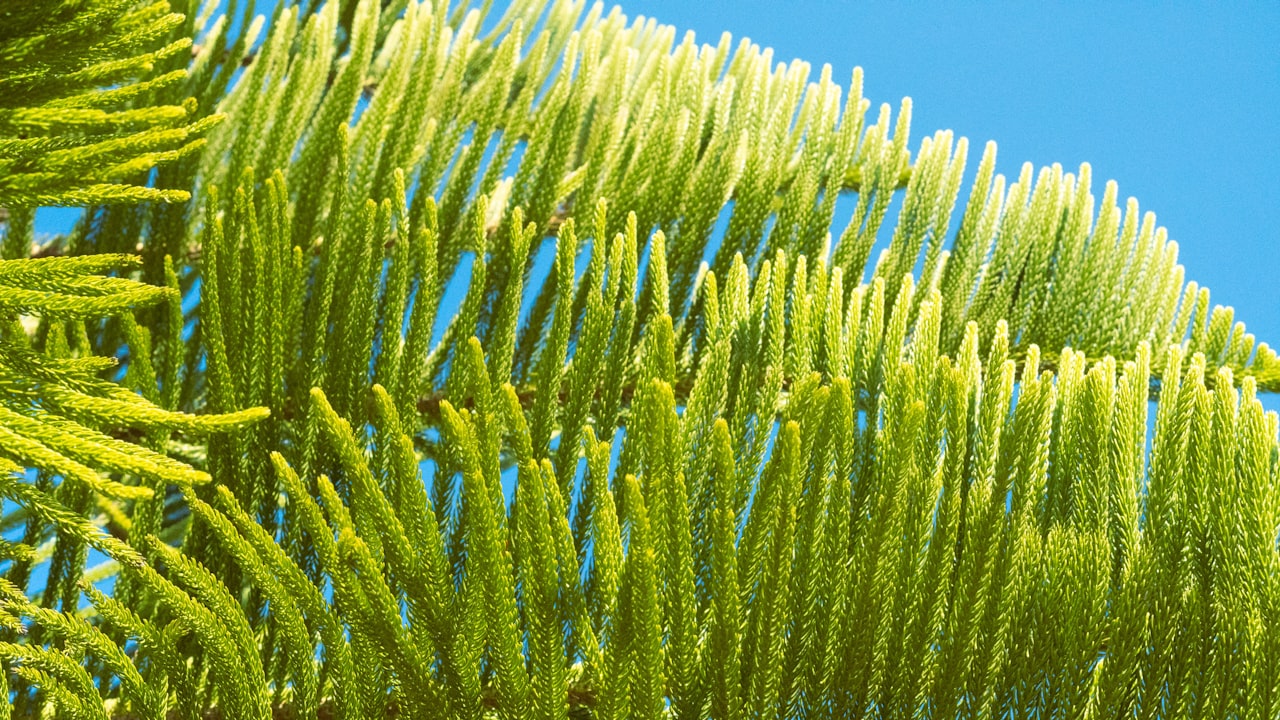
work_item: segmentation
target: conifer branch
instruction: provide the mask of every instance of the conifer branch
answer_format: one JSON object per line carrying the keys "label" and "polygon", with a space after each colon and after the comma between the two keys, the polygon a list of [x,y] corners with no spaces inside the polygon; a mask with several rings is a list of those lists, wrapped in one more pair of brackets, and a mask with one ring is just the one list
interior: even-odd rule
{"label": "conifer branch", "polygon": [[[0,285],[0,496],[14,503],[0,551],[0,713],[104,718],[597,718],[1027,716],[1274,717],[1278,701],[1280,422],[1256,396],[1280,388],[1280,360],[1177,265],[1177,244],[1111,182],[1095,197],[1089,165],[998,175],[990,143],[967,181],[968,141],[943,131],[911,143],[911,101],[870,113],[858,70],[847,85],[747,43],[706,45],[601,6],[516,0],[504,11],[403,0],[284,3],[268,22],[233,2],[236,18],[172,14],[166,2],[58,1],[10,10],[0,47],[0,208],[8,208]],[[31,258],[36,204],[93,204],[66,242]],[[836,202],[853,204],[850,224],[833,228]]]}

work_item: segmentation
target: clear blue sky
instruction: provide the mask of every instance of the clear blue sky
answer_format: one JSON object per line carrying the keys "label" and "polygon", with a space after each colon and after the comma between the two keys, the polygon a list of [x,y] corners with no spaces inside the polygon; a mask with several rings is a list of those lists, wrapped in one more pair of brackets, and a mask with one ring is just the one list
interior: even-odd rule
{"label": "clear blue sky", "polygon": [[[1024,160],[1043,166],[1057,161],[1072,171],[1084,160],[1093,165],[1096,196],[1107,179],[1116,179],[1123,197],[1134,196],[1178,242],[1187,277],[1211,288],[1213,302],[1235,306],[1238,316],[1259,339],[1280,347],[1280,118],[1280,3],[961,3],[726,0],[622,0],[623,11],[696,32],[700,42],[715,43],[723,30],[775,49],[776,60],[804,59],[818,69],[826,62],[845,84],[855,65],[865,70],[864,93],[874,107],[909,95],[913,100],[912,149],[923,135],[945,127],[969,138],[973,149],[995,139],[999,147],[999,171],[1015,176]],[[970,168],[976,167],[978,152],[971,152]]]}

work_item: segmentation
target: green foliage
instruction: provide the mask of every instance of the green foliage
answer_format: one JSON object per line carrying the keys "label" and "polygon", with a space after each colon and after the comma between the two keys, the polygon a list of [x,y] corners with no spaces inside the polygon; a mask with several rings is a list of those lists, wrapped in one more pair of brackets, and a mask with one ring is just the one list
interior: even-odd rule
{"label": "green foliage", "polygon": [[153,104],[147,98],[183,82],[187,72],[181,69],[148,77],[153,69],[192,47],[190,36],[165,41],[184,22],[182,14],[170,12],[168,3],[113,0],[33,2],[6,1],[0,9],[5,24],[0,33],[0,163],[0,207],[29,209],[42,205],[80,205],[105,202],[184,201],[190,196],[186,191],[146,187],[145,176],[153,167],[199,152],[203,142],[198,139],[217,118],[191,121],[195,103]]}
{"label": "green foliage", "polygon": [[[515,2],[498,18],[484,8],[362,0],[285,5],[231,37],[228,18],[252,9],[107,2],[0,4],[0,85],[16,88],[0,106],[0,205],[10,209],[0,287],[0,494],[16,508],[0,519],[0,654],[9,716],[204,717],[640,718],[963,717],[1276,717],[1280,709],[1280,424],[1255,395],[1280,388],[1280,359],[1183,274],[1175,242],[1112,183],[1095,199],[1088,166],[995,175],[995,145],[987,145],[961,209],[968,141],[940,131],[909,150],[910,102],[868,118],[858,71],[848,89],[747,43],[700,46],[670,28],[571,2]],[[152,201],[93,206],[71,236],[28,257],[35,204]],[[840,201],[855,205],[849,226],[831,227]]]}

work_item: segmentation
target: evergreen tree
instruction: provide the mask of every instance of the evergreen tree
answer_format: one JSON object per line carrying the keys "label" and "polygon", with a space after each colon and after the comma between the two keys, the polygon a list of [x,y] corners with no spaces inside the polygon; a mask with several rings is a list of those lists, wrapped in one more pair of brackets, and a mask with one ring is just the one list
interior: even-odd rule
{"label": "evergreen tree", "polygon": [[[968,141],[940,131],[911,146],[909,101],[871,113],[856,70],[848,85],[726,35],[715,46],[575,0],[516,0],[503,10],[410,0],[289,1],[257,20],[251,4],[115,0],[0,0],[0,205],[6,216],[0,275],[0,657],[0,715],[27,717],[641,718],[1280,717],[1280,423],[1256,395],[1280,389],[1280,358],[1185,275],[1164,229],[1109,182],[1096,198],[1089,165],[997,175],[992,143],[967,181]],[[32,214],[39,205],[88,206],[70,236],[35,246]],[[841,197],[856,206],[848,226],[832,227]]]}

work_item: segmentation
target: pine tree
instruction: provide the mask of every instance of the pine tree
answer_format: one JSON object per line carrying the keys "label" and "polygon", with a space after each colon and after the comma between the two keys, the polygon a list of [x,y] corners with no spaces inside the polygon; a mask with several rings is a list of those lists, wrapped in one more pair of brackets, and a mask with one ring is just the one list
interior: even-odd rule
{"label": "pine tree", "polygon": [[[282,3],[269,18],[252,19],[253,4],[112,0],[0,1],[0,204],[7,216],[0,271],[0,519],[0,713],[29,717],[635,718],[1280,717],[1280,423],[1256,395],[1280,389],[1280,359],[1185,274],[1165,230],[1109,182],[1095,198],[1089,165],[997,175],[990,143],[967,182],[968,141],[943,131],[910,143],[911,102],[870,115],[857,70],[847,86],[749,43],[702,45],[668,27],[569,0],[516,0],[503,10],[405,0]],[[88,206],[70,236],[34,246],[36,206]],[[846,228],[831,227],[841,198],[856,208]]]}

